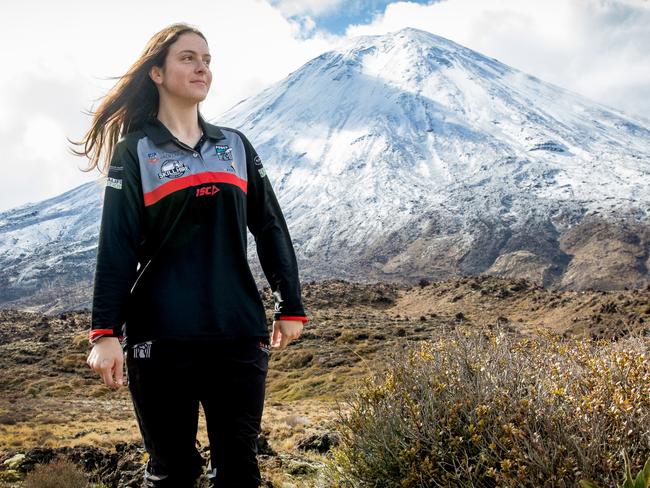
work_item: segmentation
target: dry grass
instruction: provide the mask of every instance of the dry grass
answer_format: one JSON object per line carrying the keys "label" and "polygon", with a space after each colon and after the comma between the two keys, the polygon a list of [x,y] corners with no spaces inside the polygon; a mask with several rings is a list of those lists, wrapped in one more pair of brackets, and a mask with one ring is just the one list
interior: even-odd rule
{"label": "dry grass", "polygon": [[62,459],[56,459],[46,464],[39,465],[31,472],[26,476],[23,487],[28,488],[86,488],[89,484],[85,474],[82,469],[75,464],[68,460]]}
{"label": "dry grass", "polygon": [[640,336],[627,338],[618,342],[573,340],[541,331],[535,338],[522,338],[502,331],[459,326],[402,354],[392,355],[385,373],[366,379],[363,386],[348,402],[352,413],[339,419],[343,441],[329,461],[328,474],[333,486],[340,487],[545,487],[574,487],[582,479],[589,479],[613,487],[623,473],[621,450],[625,449],[631,457],[633,471],[640,469],[650,454],[650,339]]}

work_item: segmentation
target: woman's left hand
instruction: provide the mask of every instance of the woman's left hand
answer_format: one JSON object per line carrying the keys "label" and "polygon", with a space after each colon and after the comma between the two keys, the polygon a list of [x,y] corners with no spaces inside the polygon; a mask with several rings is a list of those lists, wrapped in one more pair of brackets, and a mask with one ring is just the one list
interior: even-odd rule
{"label": "woman's left hand", "polygon": [[299,320],[279,320],[273,321],[273,325],[271,345],[272,349],[278,349],[283,350],[293,340],[300,336],[303,326],[303,322]]}

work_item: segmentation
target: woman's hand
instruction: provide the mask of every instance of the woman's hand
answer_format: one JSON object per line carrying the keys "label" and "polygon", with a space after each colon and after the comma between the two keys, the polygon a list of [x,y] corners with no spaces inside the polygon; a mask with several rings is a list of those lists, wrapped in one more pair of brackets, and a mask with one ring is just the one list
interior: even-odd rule
{"label": "woman's hand", "polygon": [[279,320],[273,321],[272,338],[271,345],[272,349],[285,349],[290,342],[300,336],[303,326],[303,322],[299,320]]}
{"label": "woman's hand", "polygon": [[110,387],[118,388],[123,386],[123,367],[124,357],[122,348],[117,337],[101,337],[95,342],[86,362],[94,371],[98,372],[106,385]]}

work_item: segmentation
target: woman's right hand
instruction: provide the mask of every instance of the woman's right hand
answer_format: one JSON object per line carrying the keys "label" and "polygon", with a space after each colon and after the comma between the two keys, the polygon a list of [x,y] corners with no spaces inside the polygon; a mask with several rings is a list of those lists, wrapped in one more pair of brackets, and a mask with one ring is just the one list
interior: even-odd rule
{"label": "woman's right hand", "polygon": [[123,372],[124,355],[122,347],[117,337],[101,337],[95,342],[86,362],[94,371],[98,372],[106,385],[110,387],[118,388],[124,385]]}

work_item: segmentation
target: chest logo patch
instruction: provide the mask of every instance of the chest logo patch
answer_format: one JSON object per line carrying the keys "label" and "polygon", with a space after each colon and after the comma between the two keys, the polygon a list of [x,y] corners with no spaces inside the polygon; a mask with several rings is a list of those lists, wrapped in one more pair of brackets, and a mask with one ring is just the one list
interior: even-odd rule
{"label": "chest logo patch", "polygon": [[154,164],[158,163],[160,161],[160,157],[159,159],[157,152],[149,152],[151,153],[147,153],[148,162]]}
{"label": "chest logo patch", "polygon": [[187,165],[177,160],[166,160],[161,166],[161,170],[158,174],[159,179],[170,178],[177,178],[185,174],[189,169]]}
{"label": "chest logo patch", "polygon": [[222,161],[230,161],[233,159],[232,150],[229,145],[215,145],[216,153],[218,159]]}

